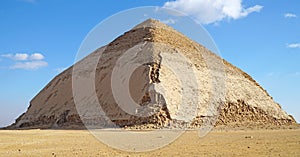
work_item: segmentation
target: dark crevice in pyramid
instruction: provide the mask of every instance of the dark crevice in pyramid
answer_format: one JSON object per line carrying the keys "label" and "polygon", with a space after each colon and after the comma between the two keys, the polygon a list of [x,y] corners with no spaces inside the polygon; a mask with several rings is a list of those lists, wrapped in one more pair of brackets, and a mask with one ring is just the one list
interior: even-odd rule
{"label": "dark crevice in pyramid", "polygon": [[[85,125],[92,125],[96,126],[105,123],[108,127],[115,125],[122,127],[136,128],[143,129],[169,127],[178,127],[187,126],[191,128],[200,127],[207,119],[218,118],[214,125],[229,125],[234,124],[238,126],[261,125],[290,125],[296,123],[294,119],[281,109],[280,105],[273,101],[272,97],[249,75],[216,55],[201,45],[186,37],[172,28],[156,20],[149,19],[120,36],[106,46],[100,48],[76,64],[88,65],[92,59],[102,54],[97,66],[95,83],[96,87],[96,93],[101,106],[107,117],[87,117],[84,121]],[[84,129],[83,121],[75,106],[72,90],[72,73],[74,65],[54,78],[38,95],[33,98],[27,111],[18,118],[15,123],[6,128],[13,129],[44,128],[75,129]],[[171,101],[170,97],[159,92],[149,93],[148,90],[153,85],[163,84],[171,88],[171,84],[176,84],[170,75],[166,68],[161,67],[161,60],[165,59],[160,52],[165,52],[175,56],[179,51],[193,63],[191,66],[196,69],[199,76],[198,80],[202,86],[207,87],[200,90],[199,94],[204,97],[198,103],[200,109],[197,113],[192,122],[188,123],[176,118],[176,103]],[[111,86],[111,81],[112,69],[116,65],[119,58],[126,52],[136,47],[140,45],[139,51],[136,55],[141,55],[140,53],[150,54],[153,59],[135,70],[130,79],[130,85],[133,98],[140,106],[146,106],[151,103],[155,104],[150,108],[156,113],[152,115],[143,117],[131,115],[122,110],[115,101],[110,99],[112,97]],[[216,60],[224,63],[226,77],[225,81],[226,87],[226,96],[218,108],[220,115],[207,115],[204,109],[208,108],[208,100],[205,96],[209,91],[209,78],[207,74],[210,70],[214,71],[218,71],[217,67],[208,67],[202,56],[206,56],[212,61]],[[80,75],[84,76],[90,71],[82,71]],[[105,120],[109,118],[114,124]],[[156,96],[155,100],[149,95]],[[176,98],[175,94],[172,100]]]}

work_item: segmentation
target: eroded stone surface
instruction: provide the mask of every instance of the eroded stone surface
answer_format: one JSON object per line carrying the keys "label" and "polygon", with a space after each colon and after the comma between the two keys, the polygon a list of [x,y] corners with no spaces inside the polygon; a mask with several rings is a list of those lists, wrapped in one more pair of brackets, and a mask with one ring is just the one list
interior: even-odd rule
{"label": "eroded stone surface", "polygon": [[[33,98],[27,111],[18,118],[9,128],[84,128],[83,121],[87,127],[112,127],[116,125],[120,127],[144,129],[167,127],[171,128],[190,127],[188,128],[199,127],[205,122],[210,122],[214,125],[225,125],[234,123],[238,125],[261,124],[283,125],[295,123],[295,120],[284,111],[261,86],[246,73],[222,59],[204,47],[181,34],[170,27],[155,20],[147,20],[105,46],[95,51],[75,65],[75,75],[73,66],[63,72],[54,78],[37,96]],[[133,70],[128,82],[129,92],[133,102],[139,105],[139,107],[123,104],[114,98],[113,76],[120,77],[126,76],[126,72],[118,71],[116,67],[126,65],[131,66],[130,61],[141,64]],[[74,78],[82,82],[77,88],[77,101],[74,97]],[[127,93],[122,91],[121,86],[116,86],[117,94]],[[84,83],[87,81],[94,81],[94,85]],[[74,100],[83,104],[75,106]],[[215,122],[209,120],[215,118]],[[117,73],[113,74],[115,69]],[[119,88],[121,92],[117,93]]]}

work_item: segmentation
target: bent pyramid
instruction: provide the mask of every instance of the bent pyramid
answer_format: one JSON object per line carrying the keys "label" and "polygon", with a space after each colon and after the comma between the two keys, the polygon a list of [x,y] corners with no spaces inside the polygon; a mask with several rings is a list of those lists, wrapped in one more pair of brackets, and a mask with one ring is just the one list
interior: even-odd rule
{"label": "bent pyramid", "polygon": [[222,59],[204,47],[168,26],[156,20],[150,19],[138,25],[131,30],[125,33],[107,45],[98,49],[80,61],[57,76],[32,99],[27,111],[18,118],[15,123],[8,127],[13,129],[20,128],[78,128],[91,127],[112,127],[116,126],[123,127],[154,128],[169,127],[198,127],[206,123],[213,125],[228,125],[235,124],[239,126],[256,125],[284,125],[296,123],[294,119],[283,110],[261,86],[246,73]]}

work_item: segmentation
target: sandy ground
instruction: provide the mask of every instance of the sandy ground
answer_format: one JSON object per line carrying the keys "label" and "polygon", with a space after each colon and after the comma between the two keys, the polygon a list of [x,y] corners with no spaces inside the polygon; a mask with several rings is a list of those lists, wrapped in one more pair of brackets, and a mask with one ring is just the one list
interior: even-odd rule
{"label": "sandy ground", "polygon": [[198,138],[198,131],[187,131],[174,142],[162,148],[152,151],[144,153],[124,152],[110,147],[100,142],[92,135],[88,131],[80,130],[17,130],[13,131],[9,130],[0,130],[0,156],[57,156],[55,157],[62,156],[273,156],[300,156],[300,129],[287,129],[283,130],[251,130],[213,131],[203,138]]}

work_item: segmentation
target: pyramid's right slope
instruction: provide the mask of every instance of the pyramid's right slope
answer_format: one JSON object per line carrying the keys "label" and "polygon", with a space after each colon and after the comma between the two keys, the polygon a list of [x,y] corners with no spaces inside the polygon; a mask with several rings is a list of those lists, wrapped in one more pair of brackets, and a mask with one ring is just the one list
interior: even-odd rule
{"label": "pyramid's right slope", "polygon": [[[27,112],[18,118],[11,128],[50,128],[54,126],[62,128],[81,126],[84,118],[86,125],[92,124],[99,125],[107,124],[106,119],[120,126],[151,125],[151,127],[162,127],[188,120],[190,127],[198,127],[207,119],[217,116],[216,125],[238,124],[236,125],[263,124],[283,125],[296,123],[293,117],[288,115],[257,82],[244,72],[214,54],[204,47],[186,37],[170,27],[155,20],[150,19],[140,24],[104,47],[100,48],[79,62],[75,66],[83,66],[84,70],[78,72],[76,78],[85,79],[96,64],[95,81],[95,91],[105,117],[95,117],[99,111],[88,106],[94,102],[89,102],[89,91],[84,90],[85,82],[82,82],[82,91],[88,95],[75,102],[83,102],[83,106],[75,107],[74,96],[74,75],[72,80],[74,65],[56,77],[32,100]],[[122,109],[114,98],[113,88],[116,84],[112,82],[113,73],[118,61],[126,52],[128,59],[142,59],[143,64],[133,72],[129,83],[131,96],[135,102],[142,106],[151,105],[156,107],[155,114],[141,117],[137,115],[131,115]],[[181,85],[189,87],[186,96],[197,95],[197,100],[182,99],[183,92]],[[149,92],[150,88],[154,89],[154,93]],[[220,79],[213,80],[213,75]],[[157,91],[162,86],[164,91]],[[95,58],[102,57],[94,63]],[[194,82],[200,88],[196,88]]]}

